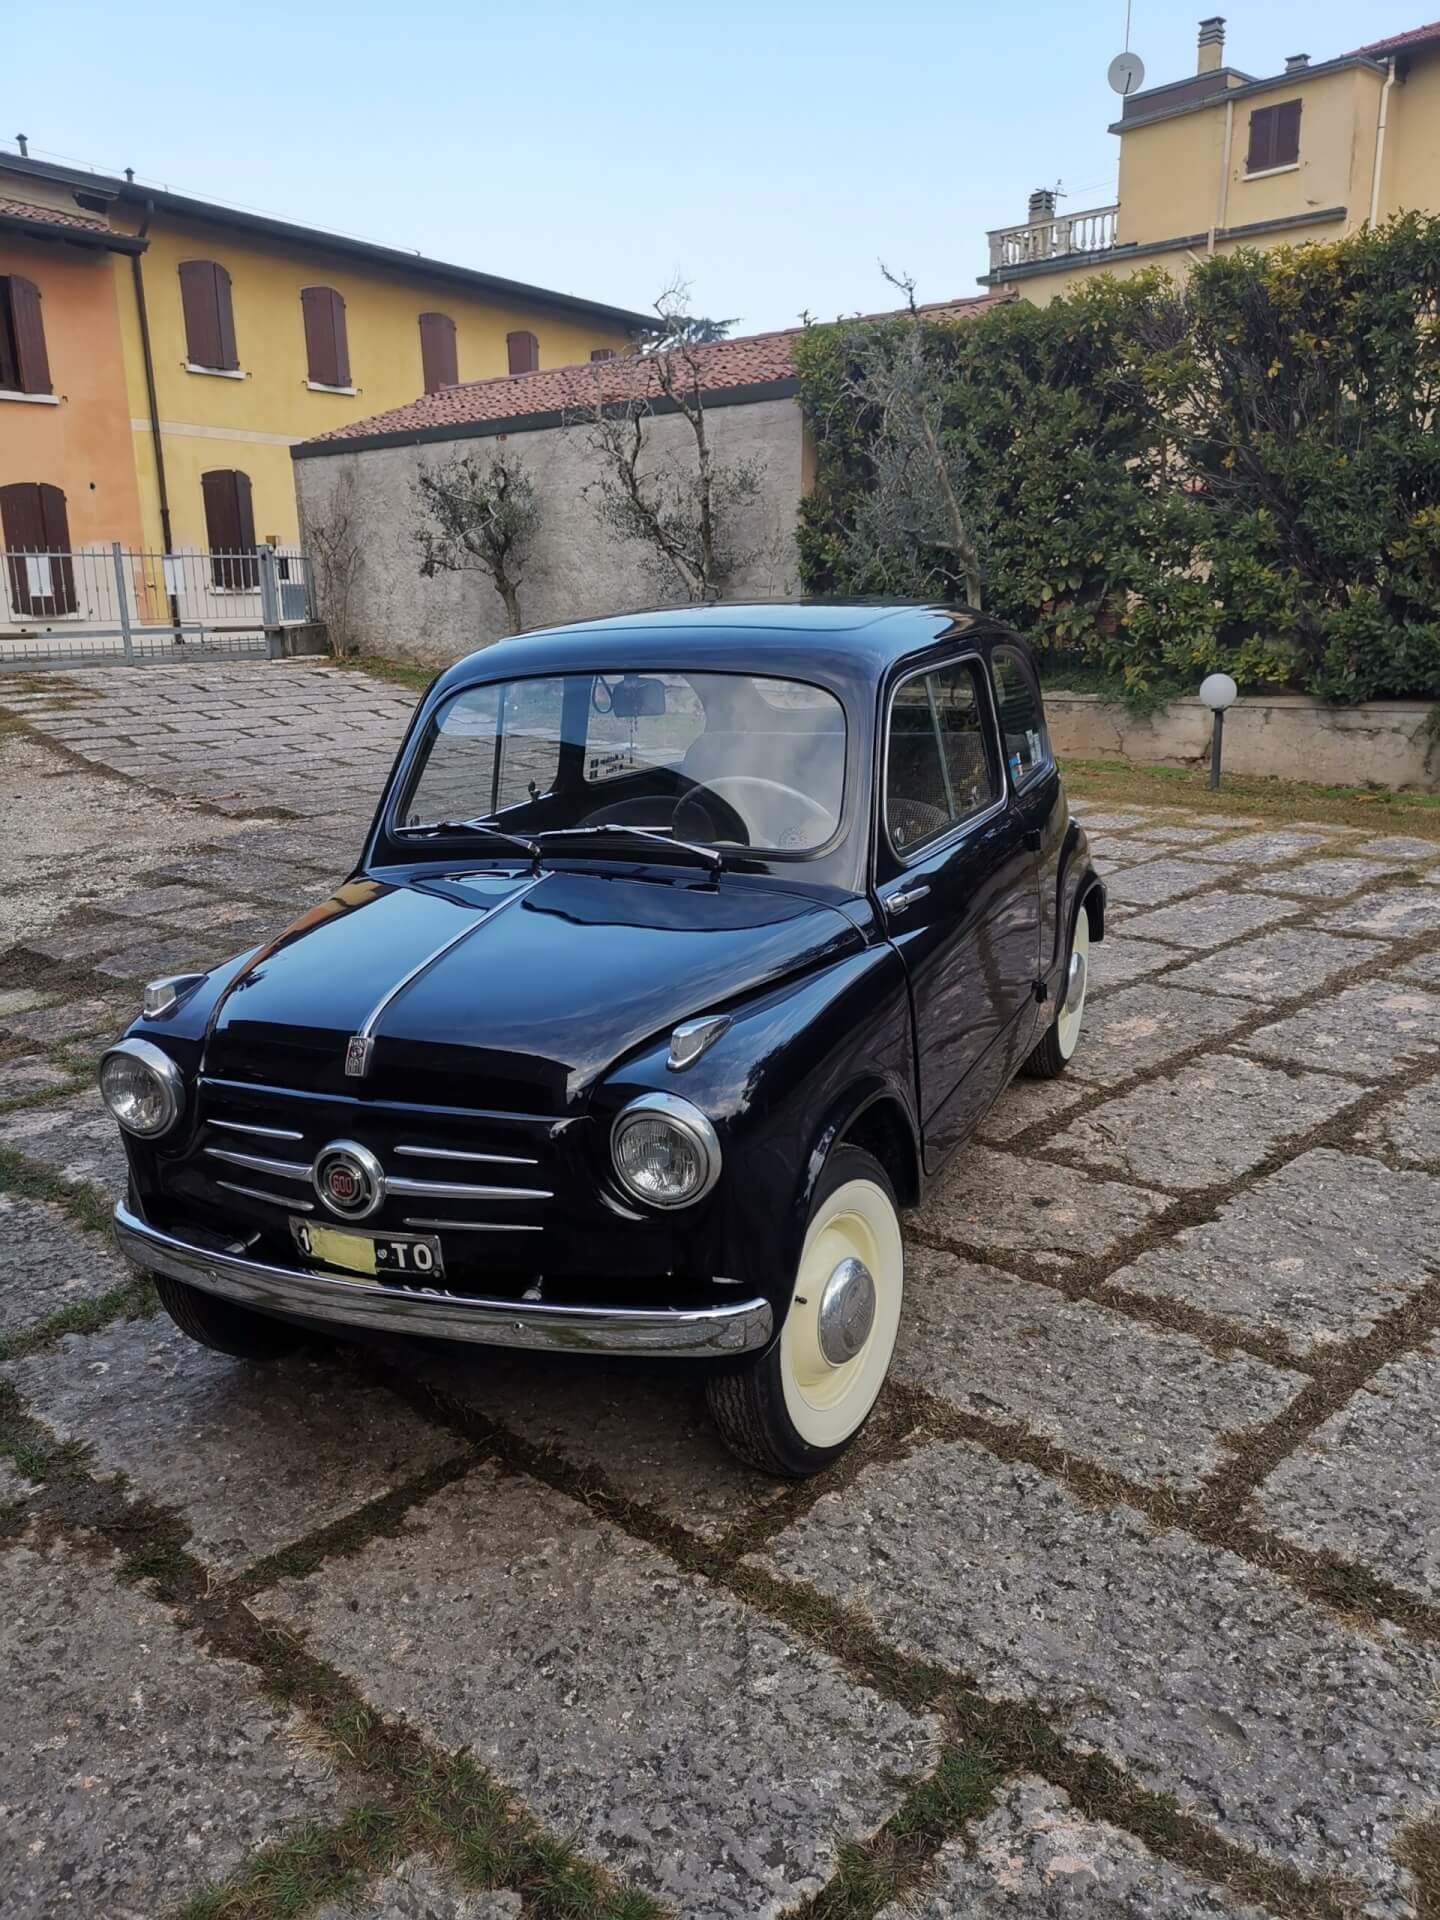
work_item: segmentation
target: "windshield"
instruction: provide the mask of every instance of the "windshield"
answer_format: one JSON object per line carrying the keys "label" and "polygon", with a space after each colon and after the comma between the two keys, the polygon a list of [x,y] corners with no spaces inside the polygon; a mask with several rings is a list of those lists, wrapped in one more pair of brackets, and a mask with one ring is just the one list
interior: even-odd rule
{"label": "windshield", "polygon": [[393,821],[400,834],[448,823],[488,823],[524,838],[583,829],[597,851],[622,845],[643,851],[642,836],[619,831],[638,828],[694,845],[800,856],[825,846],[838,830],[843,793],[846,734],[843,707],[834,695],[805,683],[734,673],[638,672],[617,669],[612,673],[555,676],[486,684],[457,694],[431,717]]}

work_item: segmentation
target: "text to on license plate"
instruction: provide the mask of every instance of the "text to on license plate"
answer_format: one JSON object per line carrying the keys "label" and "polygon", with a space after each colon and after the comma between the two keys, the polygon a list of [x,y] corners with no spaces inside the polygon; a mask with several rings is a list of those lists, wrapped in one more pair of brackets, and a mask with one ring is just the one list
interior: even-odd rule
{"label": "text to on license plate", "polygon": [[307,1258],[362,1276],[428,1281],[444,1275],[439,1238],[419,1234],[374,1236],[351,1229],[318,1226],[294,1217],[289,1225],[299,1251]]}

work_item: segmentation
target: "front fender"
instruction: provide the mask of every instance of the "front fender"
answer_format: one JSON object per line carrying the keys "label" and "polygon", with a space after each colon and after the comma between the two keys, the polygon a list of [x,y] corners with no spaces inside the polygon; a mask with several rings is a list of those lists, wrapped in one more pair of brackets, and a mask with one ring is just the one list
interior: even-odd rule
{"label": "front fender", "polygon": [[665,1091],[694,1102],[713,1122],[721,1141],[722,1173],[715,1190],[694,1208],[667,1218],[694,1261],[706,1264],[712,1274],[765,1295],[776,1309],[777,1326],[785,1313],[815,1186],[830,1148],[865,1111],[883,1099],[897,1110],[913,1141],[917,1134],[909,1005],[901,960],[889,943],[876,943],[785,989],[774,990],[739,1008],[724,1035],[690,1067],[677,1073],[667,1068],[668,1038],[622,1063],[596,1090],[593,1106],[608,1141],[608,1123],[626,1102],[648,1091]]}

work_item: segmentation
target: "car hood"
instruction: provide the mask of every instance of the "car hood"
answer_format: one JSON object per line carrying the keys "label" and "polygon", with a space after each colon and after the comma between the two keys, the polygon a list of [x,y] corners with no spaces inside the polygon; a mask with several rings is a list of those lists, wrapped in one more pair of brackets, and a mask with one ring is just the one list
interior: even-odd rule
{"label": "car hood", "polygon": [[[861,943],[846,915],[809,897],[747,883],[557,870],[536,877],[490,873],[389,883],[368,879],[351,882],[252,958],[228,988],[212,1018],[203,1070],[212,1077],[333,1094],[447,1106],[564,1114],[615,1060],[676,1022],[825,963]],[[347,1043],[362,1032],[374,1038],[365,1076],[346,1076]]]}

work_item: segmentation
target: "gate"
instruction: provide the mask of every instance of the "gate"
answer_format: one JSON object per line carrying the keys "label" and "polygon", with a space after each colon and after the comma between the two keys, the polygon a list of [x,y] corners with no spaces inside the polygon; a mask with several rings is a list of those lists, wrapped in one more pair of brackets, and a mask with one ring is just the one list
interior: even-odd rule
{"label": "gate", "polygon": [[117,545],[78,552],[0,551],[0,669],[121,662],[139,664],[191,658],[274,657],[285,651],[285,630],[313,619],[312,575],[308,558],[297,549],[266,546],[232,552],[187,551],[168,555],[128,551]]}

